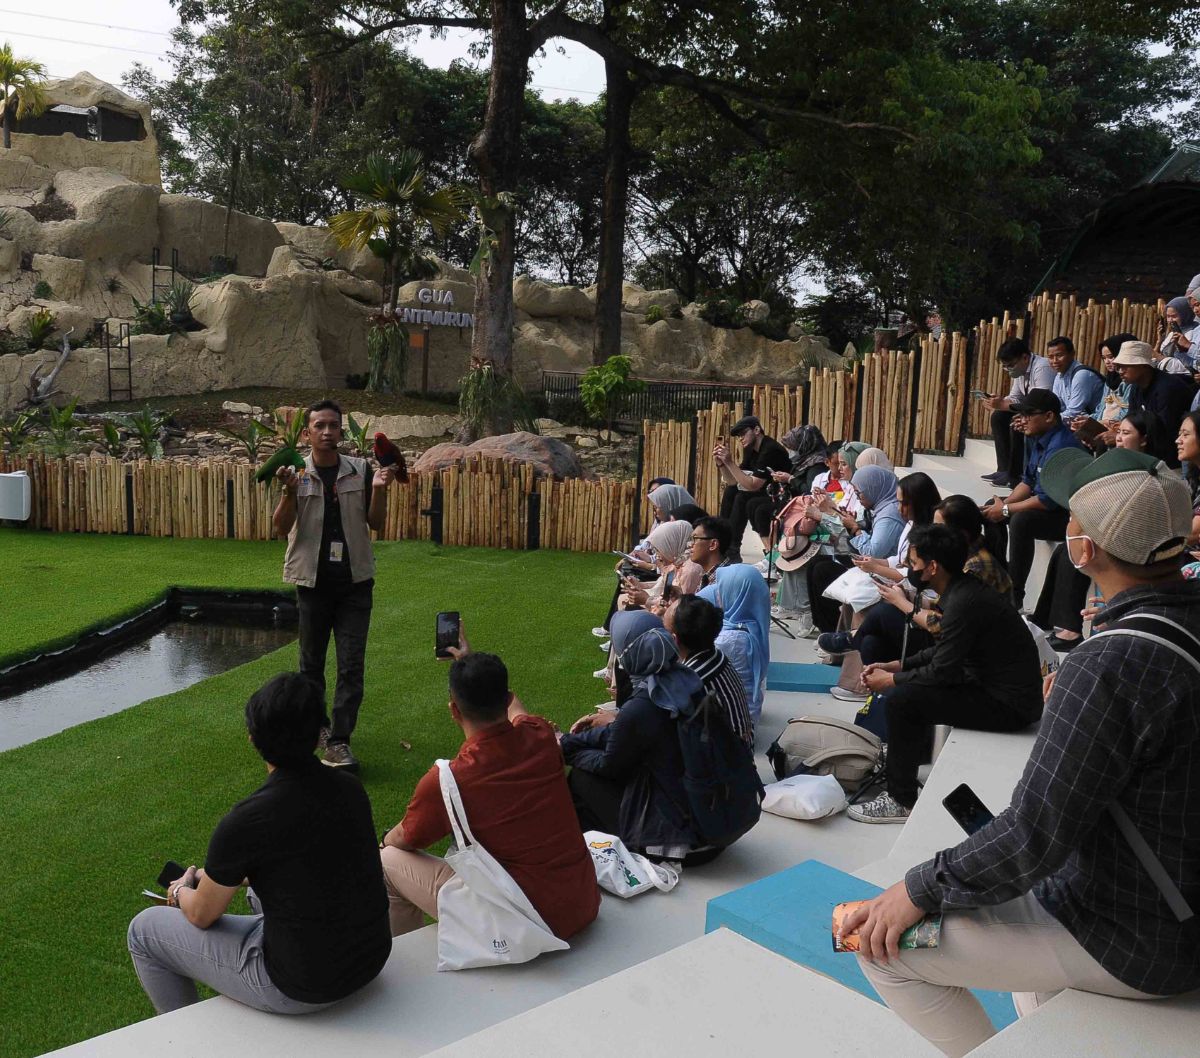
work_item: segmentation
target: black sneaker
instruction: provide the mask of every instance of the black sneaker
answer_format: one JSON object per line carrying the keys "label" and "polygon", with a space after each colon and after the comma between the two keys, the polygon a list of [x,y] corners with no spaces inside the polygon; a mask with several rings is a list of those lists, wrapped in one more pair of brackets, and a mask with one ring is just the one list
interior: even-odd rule
{"label": "black sneaker", "polygon": [[1070,639],[1063,639],[1056,635],[1050,635],[1047,640],[1050,647],[1057,653],[1063,653],[1071,651],[1085,641],[1082,637]]}
{"label": "black sneaker", "polygon": [[852,633],[843,631],[828,633],[822,633],[817,638],[817,645],[819,649],[830,655],[836,656],[849,652],[852,648]]}
{"label": "black sneaker", "polygon": [[357,772],[359,763],[351,751],[348,743],[339,742],[329,744],[324,753],[322,761],[325,765],[338,768],[346,768],[352,772]]}

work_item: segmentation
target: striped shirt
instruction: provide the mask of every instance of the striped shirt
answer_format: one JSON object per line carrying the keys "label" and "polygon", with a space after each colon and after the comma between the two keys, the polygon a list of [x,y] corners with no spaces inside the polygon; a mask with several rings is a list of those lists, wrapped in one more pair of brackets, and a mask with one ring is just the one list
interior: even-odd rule
{"label": "striped shirt", "polygon": [[[1192,908],[1200,906],[1200,678],[1189,661],[1154,641],[1123,634],[1088,640],[1068,654],[1057,675],[1032,751],[1009,807],[975,835],[908,871],[905,881],[909,897],[925,911],[995,905],[1031,892],[1105,970],[1128,986],[1154,995],[1171,995],[1200,987],[1196,924],[1180,925],[1107,809],[1114,799],[1125,811]],[[1114,595],[1105,608],[1106,623],[1144,613],[1169,618],[1195,635],[1200,634],[1200,584],[1182,581],[1165,585],[1135,587]]]}
{"label": "striped shirt", "polygon": [[753,747],[753,728],[742,680],[728,659],[719,649],[715,648],[692,655],[684,660],[683,664],[694,671],[701,680],[705,689],[725,710],[733,731],[749,745]]}

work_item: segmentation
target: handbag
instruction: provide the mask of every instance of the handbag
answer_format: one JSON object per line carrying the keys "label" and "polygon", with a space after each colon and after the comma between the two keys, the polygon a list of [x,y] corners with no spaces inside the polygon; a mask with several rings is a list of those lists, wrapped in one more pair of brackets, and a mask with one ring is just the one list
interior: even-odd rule
{"label": "handbag", "polygon": [[604,890],[622,898],[629,898],[651,889],[668,892],[676,886],[680,878],[679,872],[668,864],[655,864],[643,855],[631,852],[619,837],[597,831],[586,831],[583,836],[592,859],[598,883]]}
{"label": "handbag", "polygon": [[855,612],[859,612],[880,601],[881,597],[877,585],[867,573],[857,567],[853,567],[841,575],[824,590],[823,595],[840,603],[850,605]]}
{"label": "handbag", "polygon": [[792,718],[766,753],[778,780],[797,774],[832,775],[847,792],[854,792],[876,772],[881,760],[881,740],[868,730],[835,718],[820,716]]}
{"label": "handbag", "polygon": [[476,841],[469,827],[457,785],[447,760],[438,759],[439,783],[456,844],[443,858],[455,873],[438,892],[438,971],[528,962],[543,952],[569,949],[569,945],[552,933],[525,894],[501,864]]}

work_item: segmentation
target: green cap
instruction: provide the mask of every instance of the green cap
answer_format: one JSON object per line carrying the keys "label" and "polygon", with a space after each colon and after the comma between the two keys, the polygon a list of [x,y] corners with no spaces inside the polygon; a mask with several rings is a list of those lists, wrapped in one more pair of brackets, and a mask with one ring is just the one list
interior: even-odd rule
{"label": "green cap", "polygon": [[1191,531],[1192,509],[1190,490],[1178,473],[1151,455],[1117,447],[1094,459],[1083,449],[1062,449],[1048,459],[1040,474],[1041,487],[1056,503],[1068,508],[1095,544],[1114,557],[1135,565],[1147,565],[1182,553],[1185,539]]}

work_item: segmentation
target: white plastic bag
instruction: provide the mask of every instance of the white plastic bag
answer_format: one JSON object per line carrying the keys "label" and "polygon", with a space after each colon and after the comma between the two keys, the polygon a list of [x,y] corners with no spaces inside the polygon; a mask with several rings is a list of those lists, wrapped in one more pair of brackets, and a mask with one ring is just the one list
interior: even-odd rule
{"label": "white plastic bag", "polygon": [[767,812],[796,820],[815,820],[835,814],[845,808],[847,803],[846,794],[838,780],[831,775],[796,774],[765,786],[765,798],[761,808]]}
{"label": "white plastic bag", "polygon": [[880,601],[881,596],[877,585],[867,573],[858,567],[853,567],[840,576],[824,590],[823,596],[851,606],[855,612],[859,612]]}
{"label": "white plastic bag", "polygon": [[466,819],[456,781],[446,760],[437,760],[440,788],[457,844],[445,855],[445,862],[454,869],[454,876],[443,885],[438,895],[438,971],[527,962],[543,952],[569,949],[569,945],[551,932],[528,898],[500,863],[475,841]]}
{"label": "white plastic bag", "polygon": [[1021,616],[1037,647],[1042,678],[1057,671],[1060,663],[1058,655],[1049,644],[1048,637],[1045,631],[1035,625],[1023,615]]}
{"label": "white plastic bag", "polygon": [[597,831],[587,831],[583,836],[592,858],[599,885],[606,891],[623,898],[631,897],[652,888],[665,892],[674,888],[680,877],[679,872],[667,864],[655,864],[646,857],[628,850],[619,837]]}

